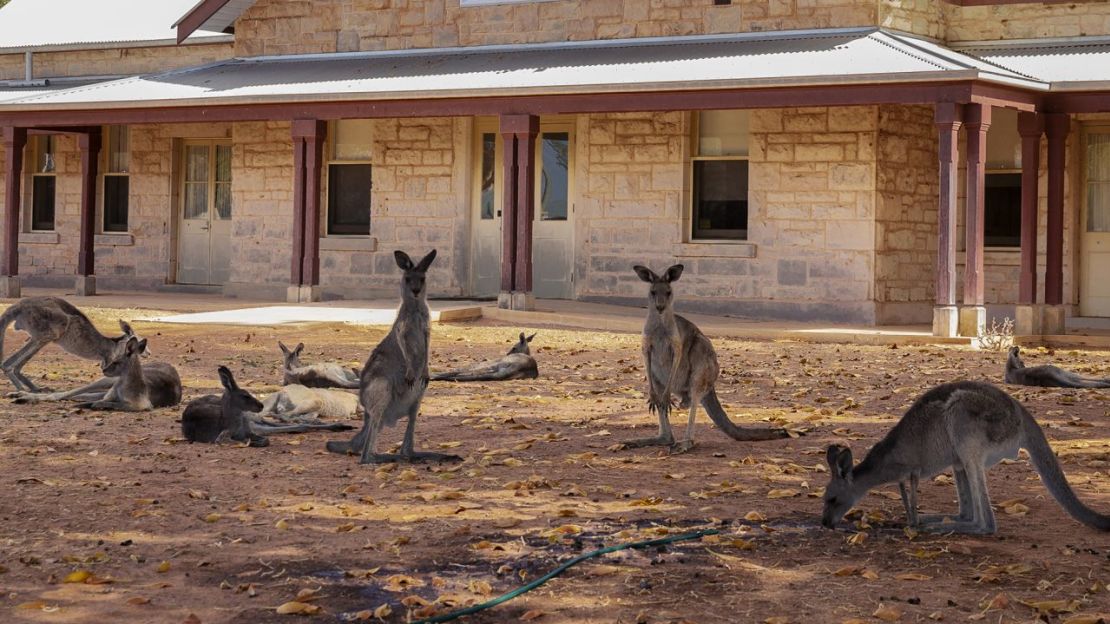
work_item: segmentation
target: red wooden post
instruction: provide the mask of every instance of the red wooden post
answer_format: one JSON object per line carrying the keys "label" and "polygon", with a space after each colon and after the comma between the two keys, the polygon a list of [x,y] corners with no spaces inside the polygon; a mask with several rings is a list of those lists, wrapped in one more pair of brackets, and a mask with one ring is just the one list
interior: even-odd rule
{"label": "red wooden post", "polygon": [[1046,131],[1048,144],[1047,161],[1047,216],[1046,249],[1045,302],[1048,305],[1063,305],[1063,215],[1066,148],[1066,139],[1070,129],[1070,116],[1064,113],[1050,113],[1045,115]]}
{"label": "red wooden post", "polygon": [[501,293],[499,297],[499,306],[526,310],[530,305],[532,289],[532,231],[535,167],[535,141],[539,125],[537,116],[522,114],[507,114],[500,117],[500,129],[504,142],[503,160],[505,185],[503,198],[502,231]]}
{"label": "red wooden post", "polygon": [[517,184],[516,171],[516,137],[510,132],[503,132],[503,181],[504,185],[501,210],[501,234],[502,238],[500,270],[500,286],[499,307],[511,307],[510,301],[515,282],[516,244],[516,203],[517,199],[516,188]]}
{"label": "red wooden post", "polygon": [[538,127],[538,119],[531,117],[531,123],[527,132],[517,132],[517,205],[516,232],[517,236],[515,269],[516,275],[514,280],[515,291],[529,297],[533,291],[533,241],[534,197],[536,172],[535,145]]}
{"label": "red wooden post", "polygon": [[965,122],[967,142],[966,167],[967,184],[965,214],[965,266],[963,303],[967,306],[984,306],[984,213],[985,167],[987,134],[991,121],[991,106],[973,103],[965,107]]}
{"label": "red wooden post", "polygon": [[938,103],[935,108],[935,120],[938,130],[939,189],[938,222],[938,245],[935,290],[937,308],[934,312],[934,335],[954,336],[956,331],[955,261],[956,257],[955,242],[957,190],[958,136],[963,117],[962,104]]}
{"label": "red wooden post", "polygon": [[297,301],[312,301],[318,296],[312,291],[319,283],[319,237],[321,170],[323,144],[326,133],[326,122],[314,119],[297,119],[292,122],[292,134],[294,153],[294,196],[290,290],[296,289],[296,293],[290,292],[289,300]]}
{"label": "red wooden post", "polygon": [[[299,288],[303,281],[304,237],[305,195],[306,176],[305,165],[306,141],[302,138],[294,135],[292,140],[294,153],[294,179],[292,232],[290,290],[289,301],[299,301]],[[293,288],[297,289],[296,293],[291,292]]]}
{"label": "red wooden post", "polygon": [[1040,142],[1044,129],[1044,119],[1041,114],[1034,112],[1020,112],[1018,118],[1018,128],[1021,139],[1021,156],[1022,168],[1021,191],[1021,262],[1018,303],[1022,305],[1032,305],[1036,303],[1037,280],[1038,197],[1039,165]]}
{"label": "red wooden post", "polygon": [[80,230],[78,256],[77,281],[76,290],[79,295],[95,295],[95,248],[94,243],[96,211],[96,183],[98,172],[98,161],[101,144],[101,132],[99,127],[77,135],[81,158]]}
{"label": "red wooden post", "polygon": [[20,211],[24,148],[27,140],[27,132],[25,128],[4,126],[2,138],[5,152],[5,178],[6,182],[3,227],[4,250],[0,260],[0,296],[9,297],[20,297],[18,243],[20,227]]}

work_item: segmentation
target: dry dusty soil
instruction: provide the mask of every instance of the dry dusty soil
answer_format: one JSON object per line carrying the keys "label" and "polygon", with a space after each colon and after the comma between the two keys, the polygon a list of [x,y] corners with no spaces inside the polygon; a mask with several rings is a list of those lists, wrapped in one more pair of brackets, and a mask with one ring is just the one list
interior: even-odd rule
{"label": "dry dusty soil", "polygon": [[[619,449],[621,439],[651,434],[655,423],[645,408],[638,335],[504,326],[483,322],[433,326],[432,371],[503,353],[519,329],[535,329],[541,379],[491,384],[431,383],[417,426],[418,446],[460,454],[462,463],[373,467],[324,452],[324,440],[349,434],[275,436],[269,448],[188,444],[181,439],[178,407],[140,414],[89,412],[65,404],[26,406],[0,402],[0,622],[91,622],[221,623],[374,621],[403,622],[483,601],[539,577],[563,561],[599,547],[714,528],[719,535],[646,550],[627,550],[583,563],[529,594],[464,621],[611,622],[1096,622],[1110,611],[1110,537],[1076,523],[1049,497],[1025,458],[997,466],[988,476],[1000,530],[992,537],[916,535],[906,530],[896,486],[869,494],[839,531],[819,527],[820,494],[829,477],[823,453],[829,442],[849,443],[860,458],[923,389],[943,381],[965,378],[1000,381],[1002,354],[933,346],[873,347],[717,339],[723,373],[718,391],[732,418],[748,425],[784,425],[804,436],[765,443],[734,443],[700,416],[695,449],[685,454]],[[361,362],[386,329],[324,324],[275,328],[183,326],[138,322],[155,355],[179,367],[188,399],[218,390],[215,366],[225,364],[257,395],[274,391],[280,378],[277,340],[307,342],[305,361]],[[1110,391],[1011,389],[1041,421],[1081,499],[1110,512]],[[94,378],[96,363],[72,360],[50,346],[25,371],[58,389]],[[1110,375],[1106,352],[1031,350],[1027,363],[1052,362],[1087,374]],[[955,510],[955,493],[949,476],[922,484],[922,507],[934,511]],[[91,316],[106,330],[137,311],[94,310]],[[23,334],[8,331],[6,353],[19,347]],[[384,448],[398,443],[403,427],[386,431]]]}

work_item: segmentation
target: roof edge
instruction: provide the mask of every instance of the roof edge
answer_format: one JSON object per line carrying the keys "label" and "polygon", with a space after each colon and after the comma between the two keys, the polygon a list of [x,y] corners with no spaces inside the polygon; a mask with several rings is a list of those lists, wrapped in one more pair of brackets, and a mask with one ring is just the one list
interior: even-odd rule
{"label": "roof edge", "polygon": [[197,4],[178,20],[172,27],[177,29],[177,43],[182,43],[191,35],[198,30],[219,11],[229,4],[231,0],[200,0]]}
{"label": "roof edge", "polygon": [[[151,47],[173,47],[182,44],[174,39],[157,39],[155,40],[137,40],[113,42],[88,42],[64,44],[53,44],[33,46],[0,47],[0,54],[20,54],[28,52],[48,52],[146,48]],[[234,35],[213,34],[202,38],[186,42],[182,45],[207,45],[229,43],[234,43]]]}

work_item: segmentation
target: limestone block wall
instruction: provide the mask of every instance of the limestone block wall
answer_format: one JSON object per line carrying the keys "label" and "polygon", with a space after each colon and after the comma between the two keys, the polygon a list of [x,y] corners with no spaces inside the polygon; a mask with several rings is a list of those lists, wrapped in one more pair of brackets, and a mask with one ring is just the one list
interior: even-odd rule
{"label": "limestone block wall", "polygon": [[689,267],[681,282],[680,307],[731,314],[796,319],[818,319],[867,322],[874,320],[875,140],[878,120],[875,106],[761,110],[751,113],[749,236],[747,243],[700,243],[687,241],[688,209],[684,190],[691,118],[688,113],[589,115],[580,121],[579,136],[589,137],[579,174],[585,177],[578,203],[578,240],[585,240],[576,259],[580,299],[641,301],[644,289],[630,268],[637,262],[660,268],[678,260]]}
{"label": "limestone block wall", "polygon": [[[35,52],[33,58],[34,77],[38,78],[149,73],[207,63],[233,56],[233,43],[188,44],[179,46],[154,46],[150,47],[46,52]],[[23,79],[25,74],[24,54],[0,54],[0,80]]]}
{"label": "limestone block wall", "polygon": [[389,49],[399,49],[583,40],[873,25],[878,23],[878,5],[870,0],[735,0],[731,5],[717,6],[709,0],[563,0],[462,7],[459,0],[261,0],[241,16],[236,25],[236,55],[284,54]]}
{"label": "limestone block wall", "polygon": [[936,39],[943,40],[947,33],[947,18],[948,12],[945,7],[949,4],[943,0],[880,0],[878,8],[879,14],[879,25],[885,28],[912,33]]}
{"label": "limestone block wall", "polygon": [[977,6],[960,6],[944,3],[945,19],[947,26],[946,39],[951,42],[1008,39],[1089,36],[1110,34],[1110,4],[1101,0],[1077,0],[1069,3],[1046,3],[1038,2]]}

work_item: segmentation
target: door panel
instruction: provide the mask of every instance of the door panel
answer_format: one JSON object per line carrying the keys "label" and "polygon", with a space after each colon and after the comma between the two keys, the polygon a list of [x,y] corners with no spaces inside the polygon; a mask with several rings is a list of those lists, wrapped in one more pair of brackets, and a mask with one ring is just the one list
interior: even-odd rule
{"label": "door panel", "polygon": [[1110,133],[1104,132],[1087,134],[1086,149],[1086,173],[1083,224],[1081,240],[1081,271],[1080,312],[1082,316],[1110,317],[1110,280],[1105,279],[1110,267]]}
{"label": "door panel", "polygon": [[475,192],[473,200],[473,239],[471,279],[471,288],[473,296],[488,297],[497,295],[500,287],[502,182],[501,147],[498,135],[494,130],[482,128],[477,136],[475,175]]}
{"label": "door panel", "polygon": [[537,140],[536,164],[538,176],[536,183],[535,218],[533,225],[533,279],[534,293],[537,298],[571,299],[574,295],[573,266],[572,186],[571,181],[573,145],[570,124],[551,124],[542,127]]}
{"label": "door panel", "polygon": [[181,220],[178,239],[178,255],[177,282],[187,284],[222,284],[229,280],[230,253],[229,249],[231,218],[231,144],[206,141],[202,142],[190,142],[185,145],[181,200]]}

